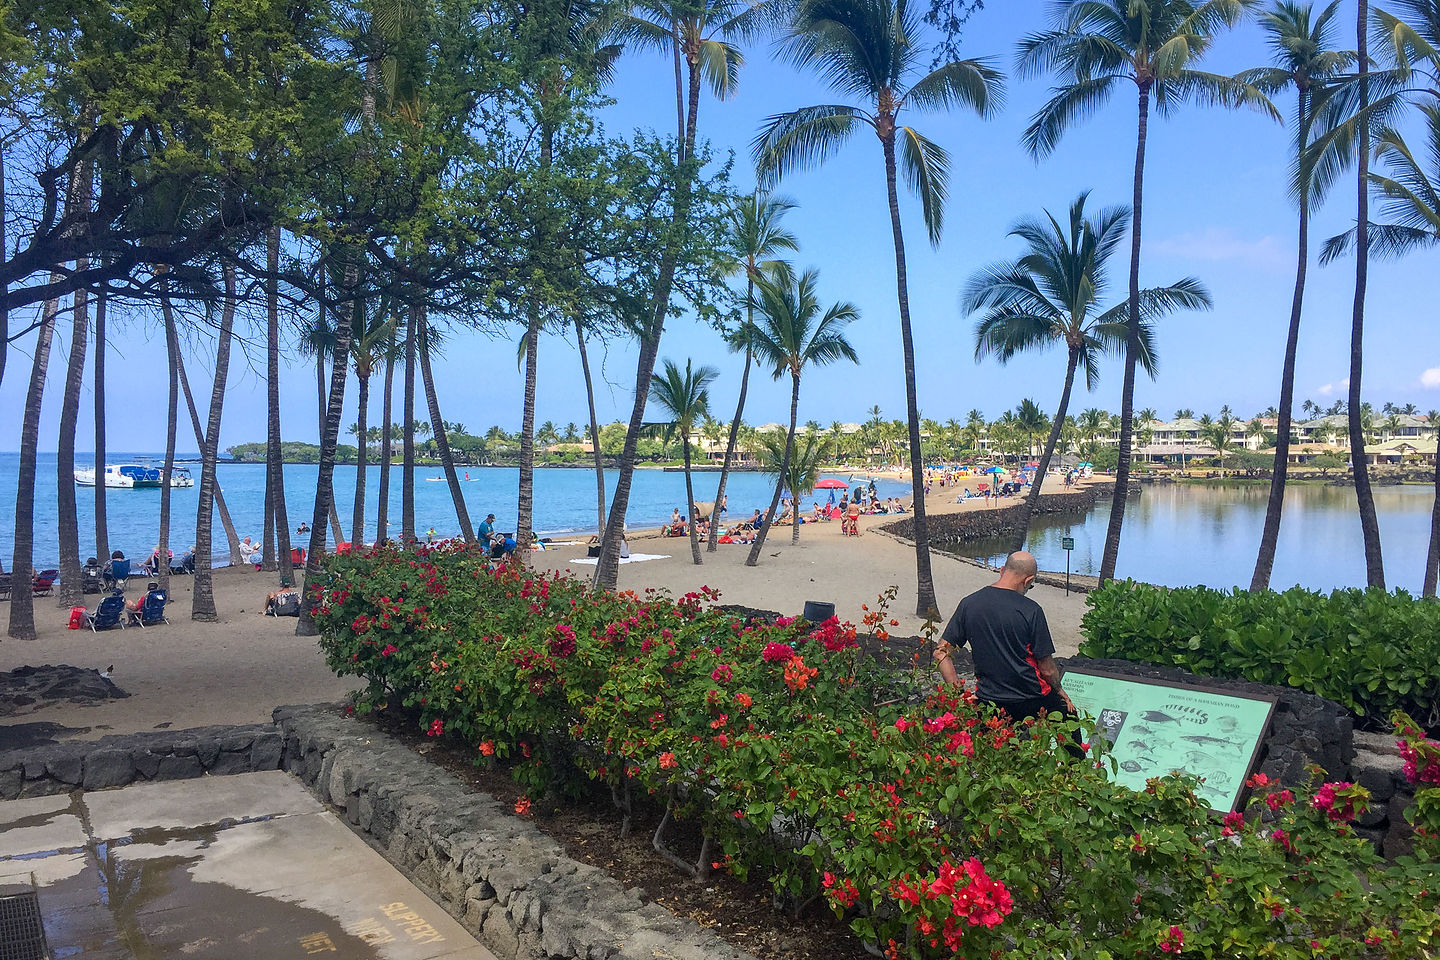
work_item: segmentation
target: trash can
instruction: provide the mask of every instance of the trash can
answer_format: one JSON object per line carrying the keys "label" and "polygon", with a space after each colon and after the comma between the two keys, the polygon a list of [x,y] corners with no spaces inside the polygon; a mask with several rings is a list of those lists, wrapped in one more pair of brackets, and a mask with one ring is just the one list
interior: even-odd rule
{"label": "trash can", "polygon": [[835,606],[833,602],[813,601],[805,601],[802,617],[810,623],[821,623],[835,615]]}

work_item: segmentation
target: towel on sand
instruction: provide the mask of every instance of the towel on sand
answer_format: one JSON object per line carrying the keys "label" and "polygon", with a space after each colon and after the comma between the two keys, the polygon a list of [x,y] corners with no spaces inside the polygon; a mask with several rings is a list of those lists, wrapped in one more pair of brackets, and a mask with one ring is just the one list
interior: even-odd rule
{"label": "towel on sand", "polygon": [[[654,555],[648,554],[632,553],[629,557],[621,558],[618,562],[622,564],[657,559],[666,559],[669,555]],[[576,564],[594,565],[598,563],[598,558],[576,558],[570,562]]]}

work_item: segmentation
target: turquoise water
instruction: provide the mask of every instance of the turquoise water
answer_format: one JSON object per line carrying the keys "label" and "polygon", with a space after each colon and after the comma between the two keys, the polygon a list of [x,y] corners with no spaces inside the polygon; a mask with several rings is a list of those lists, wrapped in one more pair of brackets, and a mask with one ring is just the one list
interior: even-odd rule
{"label": "turquoise water", "polygon": [[[1116,575],[1172,586],[1204,584],[1216,587],[1249,586],[1266,510],[1268,485],[1213,485],[1143,485],[1141,495],[1128,503]],[[1320,590],[1364,585],[1366,576],[1354,489],[1346,487],[1295,485],[1286,490],[1286,503],[1271,584],[1278,590],[1298,584]],[[1408,486],[1374,486],[1388,587],[1419,592],[1429,543],[1433,487]],[[1074,537],[1070,570],[1082,574],[1098,574],[1110,512],[1107,497],[1083,517],[1040,518],[1032,527],[1026,544],[1044,570],[1065,571],[1066,557],[1061,538]],[[1007,545],[981,541],[955,547],[955,552],[996,562]]]}
{"label": "turquoise water", "polygon": [[[535,479],[535,529],[542,534],[593,531],[597,520],[593,469],[538,468]],[[109,489],[106,497],[111,549],[123,549],[128,556],[147,555],[155,544],[158,530],[160,490]],[[496,530],[513,530],[516,524],[518,468],[469,468],[470,481],[462,484],[472,524],[478,524],[488,511],[497,514]],[[263,465],[220,463],[217,474],[238,535],[260,538],[263,521],[265,470]],[[655,527],[669,520],[672,510],[685,504],[684,474],[645,469],[636,470],[627,518],[631,528]],[[41,454],[38,460],[35,519],[36,567],[52,566],[58,557],[58,522],[55,454]],[[416,469],[415,498],[417,530],[422,534],[432,526],[441,537],[459,533],[448,484],[426,479],[444,476],[439,468]],[[292,464],[285,466],[286,502],[291,530],[311,518],[318,472],[316,465]],[[757,473],[736,473],[726,482],[730,517],[748,517],[754,509],[768,507],[774,482]],[[8,568],[13,551],[14,508],[19,454],[0,452],[0,546]],[[172,489],[171,546],[177,553],[193,541],[199,487]],[[342,465],[335,468],[334,485],[342,526],[349,537],[355,486],[356,467]],[[76,487],[82,560],[94,552],[94,488]],[[379,467],[367,469],[367,540],[374,540]],[[391,470],[390,534],[399,536],[401,469]],[[719,472],[694,474],[696,500],[713,500]],[[877,490],[883,496],[908,496],[908,484],[879,480]],[[113,465],[143,456],[116,452],[107,458]],[[76,468],[91,467],[94,457],[77,454]],[[607,470],[607,506],[617,473]],[[223,536],[217,519],[214,529],[217,546]],[[198,484],[199,464],[190,462],[189,466]],[[157,465],[164,456],[147,454]]]}

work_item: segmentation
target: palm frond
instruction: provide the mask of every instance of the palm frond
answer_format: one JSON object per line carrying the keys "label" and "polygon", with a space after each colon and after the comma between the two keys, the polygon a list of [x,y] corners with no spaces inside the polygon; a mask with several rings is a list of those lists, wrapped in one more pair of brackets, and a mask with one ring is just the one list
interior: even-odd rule
{"label": "palm frond", "polygon": [[744,57],[739,48],[723,41],[713,39],[702,42],[700,49],[699,69],[717,99],[725,100],[733,96],[738,86],[740,69],[744,64]]}
{"label": "palm frond", "polygon": [[857,121],[872,122],[868,116],[847,105],[817,105],[767,118],[765,125],[752,143],[752,152],[757,168],[757,177],[763,185],[771,185],[795,169],[806,169],[820,164],[831,157],[853,133]]}
{"label": "palm frond", "polygon": [[943,228],[944,207],[948,192],[949,160],[946,150],[905,125],[897,130],[901,144],[901,167],[911,191],[917,195],[921,202],[923,216],[932,245],[938,246]]}
{"label": "palm frond", "polygon": [[948,110],[965,106],[981,117],[991,117],[1003,106],[1004,76],[986,59],[980,58],[947,63],[915,83],[904,96],[904,103],[922,110]]}
{"label": "palm frond", "polygon": [[1112,74],[1078,81],[1065,87],[1052,88],[1053,95],[1036,113],[1022,136],[1022,143],[1032,158],[1041,159],[1053,152],[1064,132],[1072,125],[1093,115],[1108,99],[1118,78]]}

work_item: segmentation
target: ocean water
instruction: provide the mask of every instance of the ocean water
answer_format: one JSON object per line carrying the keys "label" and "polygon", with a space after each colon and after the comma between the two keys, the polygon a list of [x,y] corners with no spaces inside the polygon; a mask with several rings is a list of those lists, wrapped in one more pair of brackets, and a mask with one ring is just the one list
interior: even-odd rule
{"label": "ocean water", "polygon": [[[594,469],[536,468],[534,526],[541,535],[593,532],[597,524]],[[160,493],[159,489],[108,489],[106,500],[110,546],[132,557],[149,555],[158,535]],[[517,511],[518,467],[471,467],[462,485],[472,525],[494,511],[497,531],[515,530]],[[669,521],[672,509],[685,507],[684,473],[641,468],[635,474],[627,516],[631,528],[655,527]],[[265,472],[264,465],[221,463],[217,467],[218,478],[238,535],[260,539],[263,522]],[[35,566],[53,566],[58,558],[57,460],[53,452],[38,457],[35,516]],[[415,502],[417,531],[422,535],[433,526],[438,536],[458,535],[459,528],[449,490],[439,467],[416,469]],[[744,517],[769,506],[774,481],[759,473],[732,473],[727,483],[728,518]],[[284,473],[288,519],[292,530],[311,519],[318,473],[316,465],[287,464]],[[8,570],[13,552],[14,510],[18,472],[18,453],[0,453],[0,546]],[[187,463],[198,486],[172,490],[171,547],[177,554],[193,541],[198,502],[199,463]],[[350,537],[356,474],[353,464],[335,467],[334,488],[343,530]],[[94,554],[94,488],[76,486],[81,559]],[[375,539],[379,467],[367,469],[366,541]],[[401,469],[391,468],[390,535],[399,537]],[[719,472],[698,472],[693,479],[697,501],[713,500]],[[157,465],[163,463],[163,454],[111,453],[107,458],[112,465],[146,458]],[[909,484],[880,480],[876,487],[881,496],[907,496]],[[216,553],[228,555],[217,516],[214,526]],[[76,468],[90,467],[94,460],[91,454],[76,454]],[[607,471],[607,509],[617,477],[616,471]],[[832,475],[848,481],[849,473]]]}
{"label": "ocean water", "polygon": [[[1141,495],[1128,502],[1116,575],[1171,586],[1203,584],[1219,588],[1250,585],[1268,500],[1268,484],[1176,485],[1143,485]],[[1278,590],[1298,584],[1324,592],[1338,587],[1363,587],[1367,581],[1354,488],[1305,484],[1288,487],[1271,584]],[[1388,587],[1420,592],[1429,543],[1434,487],[1409,485],[1373,487]],[[1026,544],[1044,570],[1065,571],[1067,558],[1061,538],[1072,537],[1075,545],[1069,556],[1072,573],[1098,574],[1109,520],[1110,500],[1105,497],[1084,517],[1041,517],[1032,525]],[[959,545],[953,552],[994,562],[1003,557],[1007,544],[982,541]]]}

